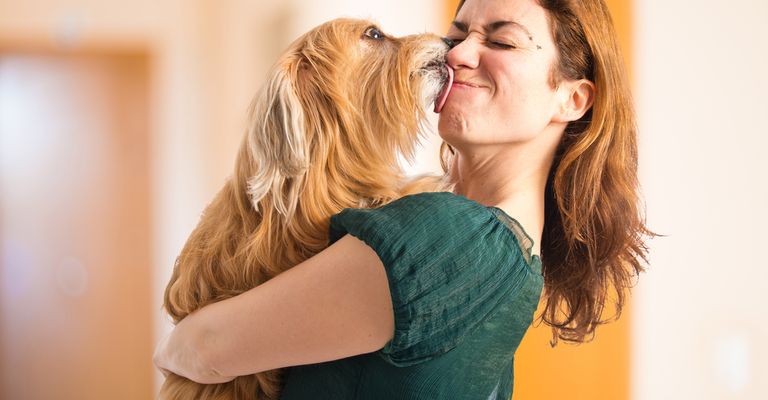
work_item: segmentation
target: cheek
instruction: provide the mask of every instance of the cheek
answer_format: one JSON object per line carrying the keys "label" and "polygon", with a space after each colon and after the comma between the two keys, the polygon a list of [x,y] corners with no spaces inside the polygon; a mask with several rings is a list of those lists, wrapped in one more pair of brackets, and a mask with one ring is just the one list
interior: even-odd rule
{"label": "cheek", "polygon": [[508,133],[521,140],[534,137],[544,130],[551,121],[551,111],[552,93],[544,85],[521,85],[509,88],[503,101],[499,101],[493,109],[489,119],[493,121],[494,125],[507,127]]}
{"label": "cheek", "polygon": [[495,90],[493,94],[493,106],[492,108],[499,118],[517,118],[518,115],[529,112],[528,108],[532,105],[532,96],[535,96],[532,85],[529,81],[530,77],[523,76],[515,71],[508,71],[503,75],[498,75],[494,77],[495,83]]}
{"label": "cheek", "polygon": [[548,77],[545,72],[528,67],[526,70],[519,69],[510,71],[500,79],[497,80],[496,104],[508,114],[510,113],[515,114],[539,114],[549,109],[549,106],[556,92],[549,85]]}

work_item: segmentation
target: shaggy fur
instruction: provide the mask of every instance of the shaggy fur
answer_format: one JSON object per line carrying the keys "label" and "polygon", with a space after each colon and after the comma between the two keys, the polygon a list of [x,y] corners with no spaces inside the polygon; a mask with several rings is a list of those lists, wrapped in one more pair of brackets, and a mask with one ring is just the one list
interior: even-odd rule
{"label": "shaggy fur", "polygon": [[[250,124],[239,150],[233,175],[206,209],[179,256],[165,292],[164,307],[176,323],[198,308],[237,295],[266,281],[317,253],[328,245],[329,217],[345,208],[378,206],[410,193],[448,188],[440,177],[425,177],[405,183],[397,159],[398,152],[410,159],[425,121],[424,107],[433,101],[447,79],[444,60],[448,47],[439,37],[429,34],[379,39],[370,37],[372,22],[346,19],[328,22],[308,32],[292,44],[273,69],[268,82],[252,102],[249,116]],[[201,385],[175,375],[167,377],[160,393],[161,400],[218,399],[277,399],[282,386],[283,368],[240,377],[225,384]]]}

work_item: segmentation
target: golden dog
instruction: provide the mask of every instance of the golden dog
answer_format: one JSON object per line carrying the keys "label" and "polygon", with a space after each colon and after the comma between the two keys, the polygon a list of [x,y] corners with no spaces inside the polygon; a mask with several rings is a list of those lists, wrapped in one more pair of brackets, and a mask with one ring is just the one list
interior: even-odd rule
{"label": "golden dog", "polygon": [[[425,124],[425,106],[435,101],[436,112],[443,105],[453,72],[445,66],[445,56],[450,47],[436,35],[425,34],[396,38],[384,35],[370,21],[339,19],[320,25],[295,41],[274,66],[267,83],[252,101],[249,113],[250,124],[239,150],[233,175],[205,210],[198,225],[189,238],[177,260],[165,292],[164,307],[176,323],[195,310],[208,304],[226,299],[253,288],[317,253],[328,246],[329,217],[347,207],[368,207],[382,205],[406,194],[447,188],[441,177],[425,177],[406,182],[397,161],[398,152],[410,159]],[[282,388],[283,368],[237,378],[225,384],[202,385],[172,374],[165,381],[160,393],[161,400],[222,399],[277,399]]]}

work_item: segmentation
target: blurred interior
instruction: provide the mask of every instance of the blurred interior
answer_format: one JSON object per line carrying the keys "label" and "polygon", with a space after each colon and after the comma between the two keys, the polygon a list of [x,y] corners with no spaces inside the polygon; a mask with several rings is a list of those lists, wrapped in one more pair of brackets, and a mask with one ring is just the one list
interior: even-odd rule
{"label": "blurred interior", "polygon": [[[276,57],[295,37],[321,22],[338,16],[371,17],[393,35],[427,31],[444,33],[453,16],[457,0],[392,1],[206,0],[30,0],[25,2],[0,0],[0,327],[0,400],[75,399],[151,399],[163,380],[150,361],[155,342],[172,326],[161,309],[162,294],[175,258],[202,211],[229,174],[245,126],[246,108]],[[768,3],[744,0],[721,3],[608,0],[634,83],[640,126],[641,182],[651,229],[670,236],[650,241],[651,261],[620,321],[600,328],[593,343],[549,347],[550,331],[544,325],[531,328],[516,355],[514,399],[756,399],[768,389],[768,366],[768,313],[763,305],[768,284],[767,263],[756,252],[765,241],[767,158],[760,152],[768,143],[765,128],[754,122],[767,108]],[[402,161],[410,173],[440,172],[437,153],[440,141],[435,131],[413,162]]]}

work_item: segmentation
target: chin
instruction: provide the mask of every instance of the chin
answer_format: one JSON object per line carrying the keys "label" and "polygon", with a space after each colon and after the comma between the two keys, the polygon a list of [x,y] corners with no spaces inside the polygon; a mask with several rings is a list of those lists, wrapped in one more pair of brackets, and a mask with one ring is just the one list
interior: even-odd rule
{"label": "chin", "polygon": [[461,136],[470,130],[471,126],[470,121],[479,120],[476,118],[482,118],[475,114],[468,111],[469,107],[462,107],[454,102],[447,101],[440,114],[438,122],[438,130],[442,138],[450,143],[447,137]]}

